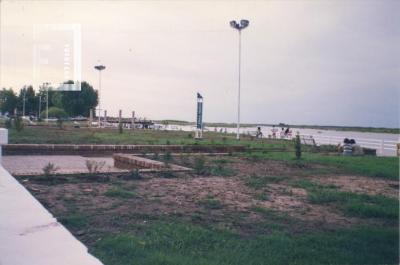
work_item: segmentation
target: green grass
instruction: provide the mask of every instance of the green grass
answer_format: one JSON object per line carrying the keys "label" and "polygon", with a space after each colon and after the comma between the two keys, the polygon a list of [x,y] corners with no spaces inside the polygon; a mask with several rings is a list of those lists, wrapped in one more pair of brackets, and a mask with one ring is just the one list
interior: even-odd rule
{"label": "green grass", "polygon": [[255,199],[262,201],[267,201],[269,199],[267,194],[264,192],[259,192],[261,193],[256,193],[254,196]]}
{"label": "green grass", "polygon": [[166,131],[144,130],[126,130],[120,135],[117,129],[97,129],[79,128],[79,129],[68,127],[63,130],[53,127],[25,127],[23,131],[19,132],[13,129],[9,129],[9,142],[13,144],[21,143],[40,144],[130,144],[164,144],[195,145],[199,144],[204,145],[242,145],[252,147],[269,147],[273,146],[286,147],[290,146],[291,142],[283,141],[271,141],[267,139],[253,141],[247,136],[243,136],[241,140],[237,141],[234,134],[228,134],[212,132],[205,132],[203,140],[199,141],[193,138],[188,138],[188,132],[180,131]]}
{"label": "green grass", "polygon": [[333,190],[327,191],[321,190],[323,191],[312,192],[309,197],[310,202],[313,203],[323,204],[326,203],[335,202],[339,204],[341,209],[348,215],[369,218],[384,218],[399,219],[399,201],[395,199],[382,196],[373,196],[362,194],[357,194],[349,192],[331,191]]}
{"label": "green grass", "polygon": [[223,207],[222,203],[219,201],[211,197],[207,198],[206,198],[199,201],[198,203],[202,206],[208,209],[222,209]]}
{"label": "green grass", "polygon": [[80,213],[71,213],[71,214],[63,216],[57,219],[61,222],[61,223],[69,228],[76,229],[80,229],[86,227],[89,221],[89,219],[87,216]]}
{"label": "green grass", "polygon": [[104,195],[110,197],[123,198],[127,199],[135,197],[135,193],[131,191],[125,190],[119,187],[115,187],[111,188],[104,193]]}
{"label": "green grass", "polygon": [[260,189],[266,187],[268,184],[273,183],[278,183],[282,181],[287,179],[289,177],[283,176],[263,176],[251,175],[245,182],[245,184],[249,187],[256,189]]}
{"label": "green grass", "polygon": [[306,189],[308,192],[308,199],[311,203],[318,204],[323,204],[334,203],[338,205],[340,209],[342,209],[345,214],[352,216],[367,218],[380,218],[399,219],[399,200],[379,195],[374,196],[365,194],[360,194],[349,192],[340,191],[333,185],[323,185],[304,179],[292,183],[292,186]]}
{"label": "green grass", "polygon": [[170,265],[188,264],[197,265],[247,265],[270,264],[279,265],[296,264],[300,265],[327,264],[398,264],[399,260],[398,243],[398,231],[391,229],[366,227],[354,229],[344,229],[334,231],[292,235],[283,233],[273,233],[269,235],[261,235],[254,237],[241,236],[227,231],[208,228],[177,222],[156,222],[142,228],[141,233],[134,233],[119,235],[110,235],[102,238],[89,250],[107,265],[129,265],[133,264]]}
{"label": "green grass", "polygon": [[[304,164],[317,164],[331,166],[333,170],[340,171],[346,173],[384,178],[395,180],[399,179],[399,159],[396,157],[373,157],[369,156],[351,157],[336,155],[338,156],[327,155],[315,153],[303,153],[301,161]],[[269,159],[285,161],[291,164],[296,164],[297,162],[294,158],[294,152],[269,152],[267,153],[261,153],[251,154],[252,157],[257,157],[260,159]]]}

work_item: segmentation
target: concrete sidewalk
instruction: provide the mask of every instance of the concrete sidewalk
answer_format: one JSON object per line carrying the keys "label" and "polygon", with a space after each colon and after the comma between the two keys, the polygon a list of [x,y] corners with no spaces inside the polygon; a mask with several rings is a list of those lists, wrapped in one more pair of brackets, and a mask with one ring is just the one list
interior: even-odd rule
{"label": "concrete sidewalk", "polygon": [[80,242],[65,228],[20,184],[0,165],[0,265],[102,265],[102,263],[87,252],[87,248]]}

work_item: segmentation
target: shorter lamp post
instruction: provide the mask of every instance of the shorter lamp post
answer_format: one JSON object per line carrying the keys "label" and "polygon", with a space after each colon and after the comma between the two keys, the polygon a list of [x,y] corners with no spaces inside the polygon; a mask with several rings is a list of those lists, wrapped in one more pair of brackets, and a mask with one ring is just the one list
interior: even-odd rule
{"label": "shorter lamp post", "polygon": [[95,69],[99,71],[99,98],[98,96],[99,100],[99,109],[98,121],[98,125],[99,129],[101,126],[101,71],[105,69],[106,67],[103,65],[98,65],[94,67]]}

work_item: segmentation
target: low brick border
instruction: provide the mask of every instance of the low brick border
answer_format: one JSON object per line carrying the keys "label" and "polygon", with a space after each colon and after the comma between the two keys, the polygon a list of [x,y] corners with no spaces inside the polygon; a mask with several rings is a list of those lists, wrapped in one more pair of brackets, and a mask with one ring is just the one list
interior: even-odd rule
{"label": "low brick border", "polygon": [[63,144],[8,144],[2,146],[3,151],[3,155],[106,155],[104,154],[111,155],[115,153],[156,153],[154,152],[163,153],[167,152],[176,153],[196,153],[200,152],[207,153],[224,153],[243,152],[248,149],[244,146],[234,146],[212,145],[85,145]]}
{"label": "low brick border", "polygon": [[[169,168],[166,168],[165,163],[158,161],[145,158],[129,154],[118,153],[113,155],[114,163],[114,167],[126,169],[133,169],[137,168],[162,171],[164,170],[175,171],[181,171],[179,172],[188,171],[192,171],[192,169],[185,167],[173,164],[169,164]],[[144,172],[146,171],[141,170]]]}

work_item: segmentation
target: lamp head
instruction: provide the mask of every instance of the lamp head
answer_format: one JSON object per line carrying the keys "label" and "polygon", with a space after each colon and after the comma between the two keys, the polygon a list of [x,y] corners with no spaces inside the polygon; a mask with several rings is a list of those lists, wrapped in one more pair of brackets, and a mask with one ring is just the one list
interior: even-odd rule
{"label": "lamp head", "polygon": [[249,20],[242,19],[240,22],[240,25],[242,29],[245,28],[249,25]]}
{"label": "lamp head", "polygon": [[230,26],[233,28],[238,29],[239,25],[236,21],[232,20],[234,21],[230,21]]}
{"label": "lamp head", "polygon": [[105,69],[106,67],[103,65],[98,65],[94,67],[95,69],[100,71]]}

